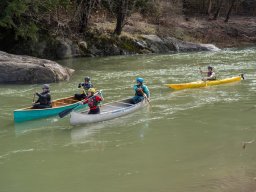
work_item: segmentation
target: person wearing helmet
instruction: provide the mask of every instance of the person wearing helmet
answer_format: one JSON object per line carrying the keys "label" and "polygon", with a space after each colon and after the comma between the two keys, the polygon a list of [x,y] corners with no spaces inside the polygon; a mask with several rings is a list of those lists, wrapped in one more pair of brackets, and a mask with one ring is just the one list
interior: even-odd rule
{"label": "person wearing helmet", "polygon": [[74,97],[79,100],[85,99],[87,96],[88,89],[92,88],[93,86],[90,80],[90,77],[86,77],[85,76],[84,81],[83,83],[79,83],[78,85],[79,86],[77,87],[82,89],[82,93],[80,94],[75,94]]}
{"label": "person wearing helmet", "polygon": [[84,100],[80,101],[80,104],[85,104],[87,103],[90,109],[88,113],[89,114],[98,114],[100,113],[100,109],[99,106],[100,102],[104,100],[103,97],[96,93],[96,90],[94,88],[90,88],[89,90],[88,88],[88,95]]}
{"label": "person wearing helmet", "polygon": [[50,108],[52,107],[51,105],[51,101],[50,88],[48,84],[44,84],[42,87],[42,93],[37,93],[37,92],[34,94],[38,96],[38,100],[34,103],[33,102],[33,107],[31,108],[36,109]]}
{"label": "person wearing helmet", "polygon": [[213,73],[213,67],[209,66],[208,65],[208,69],[207,67],[208,71],[202,71],[200,67],[199,70],[200,68],[200,73],[202,74],[206,74],[207,76],[208,77],[203,77],[202,81],[203,79],[203,81],[210,80],[216,80],[216,75],[214,71]]}
{"label": "person wearing helmet", "polygon": [[148,100],[150,96],[150,94],[149,90],[146,85],[142,84],[144,83],[144,79],[140,77],[136,78],[137,85],[136,83],[136,86],[135,84],[133,88],[135,92],[135,96],[132,98],[132,102],[135,104],[140,102],[144,100],[146,96],[147,100]]}

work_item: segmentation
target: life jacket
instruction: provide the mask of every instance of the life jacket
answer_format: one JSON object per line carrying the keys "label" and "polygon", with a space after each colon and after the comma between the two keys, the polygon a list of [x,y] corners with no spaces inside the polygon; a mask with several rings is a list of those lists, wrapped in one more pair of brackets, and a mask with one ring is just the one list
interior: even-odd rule
{"label": "life jacket", "polygon": [[139,88],[142,88],[142,91],[137,91],[136,89],[135,95],[138,96],[143,96],[144,89],[143,85],[141,86],[136,85],[138,89]]}
{"label": "life jacket", "polygon": [[96,96],[95,96],[88,98],[88,105],[90,108],[91,109],[96,109],[98,106],[100,102],[96,100]]}
{"label": "life jacket", "polygon": [[[209,77],[213,74],[212,70],[211,72],[207,72],[207,77]],[[216,80],[216,76],[215,76],[210,79],[208,80]]]}
{"label": "life jacket", "polygon": [[43,93],[39,94],[43,96],[39,97],[37,102],[38,102],[42,105],[49,105],[50,107],[51,103],[51,96],[49,92],[49,91],[45,92],[41,92]]}
{"label": "life jacket", "polygon": [[207,77],[210,77],[212,75],[212,71],[208,72],[207,73]]}

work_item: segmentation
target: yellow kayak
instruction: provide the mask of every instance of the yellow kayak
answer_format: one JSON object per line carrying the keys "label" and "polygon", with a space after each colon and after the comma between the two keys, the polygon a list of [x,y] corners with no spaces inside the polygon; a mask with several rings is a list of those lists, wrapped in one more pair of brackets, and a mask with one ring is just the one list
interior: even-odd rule
{"label": "yellow kayak", "polygon": [[186,89],[193,88],[199,88],[203,87],[216,85],[229,83],[241,81],[244,78],[242,73],[240,76],[233,77],[219,80],[203,81],[199,81],[187,83],[175,84],[164,84],[167,86],[176,90]]}

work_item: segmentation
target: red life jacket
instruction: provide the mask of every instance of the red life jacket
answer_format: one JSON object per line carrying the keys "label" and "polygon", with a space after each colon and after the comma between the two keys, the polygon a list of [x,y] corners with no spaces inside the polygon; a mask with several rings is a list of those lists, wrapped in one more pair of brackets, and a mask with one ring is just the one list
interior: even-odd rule
{"label": "red life jacket", "polygon": [[91,108],[89,109],[97,109],[100,102],[102,100],[101,97],[100,97],[98,95],[88,98],[88,102],[87,102],[89,107]]}

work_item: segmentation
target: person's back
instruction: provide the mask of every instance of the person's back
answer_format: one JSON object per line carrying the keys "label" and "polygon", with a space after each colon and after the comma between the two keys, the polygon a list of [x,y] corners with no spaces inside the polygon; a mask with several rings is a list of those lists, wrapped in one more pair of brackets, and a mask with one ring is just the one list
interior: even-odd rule
{"label": "person's back", "polygon": [[49,86],[50,85],[44,84],[42,88],[43,90],[43,92],[41,93],[34,93],[38,96],[38,100],[34,103],[32,108],[37,109],[50,108],[51,106],[51,98]]}

